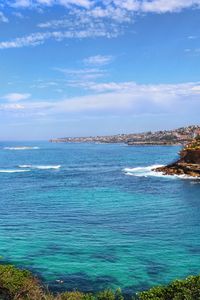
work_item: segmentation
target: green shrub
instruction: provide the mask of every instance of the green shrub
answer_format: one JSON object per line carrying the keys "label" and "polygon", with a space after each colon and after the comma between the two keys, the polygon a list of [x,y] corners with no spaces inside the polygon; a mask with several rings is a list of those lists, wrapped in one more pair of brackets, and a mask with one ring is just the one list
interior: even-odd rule
{"label": "green shrub", "polygon": [[[100,292],[96,294],[84,293],[78,291],[61,293],[61,294],[54,295],[43,289],[36,278],[33,277],[30,272],[23,270],[18,269],[13,266],[7,265],[0,265],[0,299],[17,300],[124,300],[123,296],[120,289],[118,289],[114,292],[110,289]],[[191,276],[183,280],[178,280],[174,281],[168,285],[155,287],[143,292],[139,292],[134,299],[141,300],[200,300],[200,276]]]}
{"label": "green shrub", "polygon": [[124,300],[124,298],[120,289],[118,289],[114,292],[111,290],[107,290],[100,292],[96,295],[96,299],[99,300]]}
{"label": "green shrub", "polygon": [[104,290],[106,291],[99,292],[96,297],[97,299],[98,300],[115,300],[115,295],[112,290]]}
{"label": "green shrub", "polygon": [[141,300],[195,300],[200,299],[200,276],[191,276],[183,280],[177,280],[166,286],[155,287],[151,289],[148,291],[142,292],[138,294],[138,299]]}
{"label": "green shrub", "polygon": [[60,299],[63,300],[95,300],[94,296],[92,294],[84,293],[86,294],[76,291],[72,292],[66,292],[60,295]]}
{"label": "green shrub", "polygon": [[53,299],[50,294],[47,293],[45,294],[42,289],[37,279],[33,277],[29,271],[23,270],[18,269],[11,265],[0,265],[0,289],[6,291],[6,294],[9,296],[8,299],[17,300],[49,300]]}

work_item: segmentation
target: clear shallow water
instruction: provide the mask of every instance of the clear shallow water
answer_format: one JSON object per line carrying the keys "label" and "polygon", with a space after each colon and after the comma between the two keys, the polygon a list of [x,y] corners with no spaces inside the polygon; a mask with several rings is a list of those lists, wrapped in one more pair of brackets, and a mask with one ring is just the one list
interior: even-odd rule
{"label": "clear shallow water", "polygon": [[[121,287],[127,292],[134,292],[158,284],[166,283],[173,279],[200,273],[200,183],[196,180],[170,178],[154,175],[147,167],[153,165],[161,165],[176,159],[179,147],[146,147],[129,147],[122,145],[62,144],[36,143],[0,143],[0,253],[2,261],[25,267],[39,274],[52,288],[61,289],[78,289],[86,291],[94,291],[109,287]],[[64,284],[58,284],[55,280],[64,280]],[[13,149],[19,146],[28,147],[24,149]]]}

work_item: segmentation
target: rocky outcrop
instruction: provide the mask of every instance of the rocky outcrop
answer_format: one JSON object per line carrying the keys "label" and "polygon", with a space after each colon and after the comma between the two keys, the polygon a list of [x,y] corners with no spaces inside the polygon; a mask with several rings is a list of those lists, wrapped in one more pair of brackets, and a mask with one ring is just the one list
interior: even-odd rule
{"label": "rocky outcrop", "polygon": [[168,165],[163,167],[156,168],[154,171],[161,172],[165,175],[185,175],[193,177],[199,177],[200,179],[200,140],[198,139],[197,141],[197,139],[192,142],[184,147],[182,151],[180,153],[180,159],[174,163]]}

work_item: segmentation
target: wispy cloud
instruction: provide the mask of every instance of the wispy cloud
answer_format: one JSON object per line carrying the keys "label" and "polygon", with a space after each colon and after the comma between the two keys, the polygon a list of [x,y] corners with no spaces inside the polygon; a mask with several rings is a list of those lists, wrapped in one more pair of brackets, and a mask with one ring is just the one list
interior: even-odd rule
{"label": "wispy cloud", "polygon": [[25,108],[26,107],[20,104],[0,104],[0,109],[1,111],[14,112],[18,111],[22,112]]}
{"label": "wispy cloud", "polygon": [[189,36],[188,37],[189,40],[194,40],[198,38],[198,37],[194,35],[191,35]]}
{"label": "wispy cloud", "polygon": [[113,29],[112,33],[108,31],[102,26],[102,28],[89,28],[85,30],[69,31],[63,31],[43,32],[39,32],[35,33],[25,36],[17,38],[12,40],[0,42],[0,49],[17,48],[25,47],[30,46],[35,46],[43,44],[46,41],[52,39],[57,41],[61,41],[65,39],[84,39],[94,37],[100,37],[113,38],[117,36],[118,34],[117,30]]}
{"label": "wispy cloud", "polygon": [[[17,0],[14,1],[6,1],[4,7],[8,5],[18,9],[16,12],[20,13],[19,9],[41,8],[44,14],[45,12],[45,7],[51,8],[55,5],[61,5],[66,7],[66,15],[61,18],[44,22],[37,25],[42,31],[31,33],[28,35],[0,42],[0,49],[15,48],[40,45],[51,39],[58,41],[75,38],[79,39],[100,37],[109,38],[114,38],[124,33],[127,28],[127,24],[133,24],[136,16],[151,13],[158,13],[156,14],[179,12],[187,8],[199,9],[200,5],[200,0],[154,0],[150,1],[144,0],[104,0],[100,1],[88,0]],[[4,14],[0,11],[0,22],[8,22],[8,20]]]}
{"label": "wispy cloud", "polygon": [[31,6],[31,1],[29,0],[16,0],[13,2],[14,1],[9,1],[7,2],[9,6],[16,8],[30,8]]}
{"label": "wispy cloud", "polygon": [[14,16],[20,19],[24,19],[26,17],[20,12],[15,11],[11,14]]}
{"label": "wispy cloud", "polygon": [[9,5],[16,8],[26,8],[43,7],[47,7],[55,5],[61,5],[67,7],[72,5],[88,8],[92,5],[92,2],[89,0],[15,0],[14,2],[12,1],[7,1],[8,5]]}
{"label": "wispy cloud", "polygon": [[185,51],[184,52],[189,55],[191,56],[195,56],[193,57],[198,56],[200,55],[200,48],[187,48],[183,50]]}
{"label": "wispy cloud", "polygon": [[113,62],[114,58],[113,56],[109,55],[95,55],[86,58],[82,60],[83,68],[79,69],[54,68],[54,70],[61,72],[65,77],[65,85],[76,88],[80,88],[88,90],[98,90],[94,88],[97,84],[101,84],[97,82],[101,79],[105,80],[105,79],[109,74],[108,70],[105,67],[112,62]]}
{"label": "wispy cloud", "polygon": [[200,102],[199,98],[200,92],[200,82],[192,82],[177,84],[142,85],[131,82],[123,82],[119,83],[107,83],[107,86],[101,86],[103,93],[99,94],[68,98],[56,101],[46,101],[22,102],[19,104],[4,104],[0,106],[0,110],[16,111],[21,112],[24,114],[41,114],[50,115],[79,113],[96,115],[102,112],[111,115],[116,113],[137,114],[141,115],[147,113],[157,114],[168,113],[181,108],[187,110],[200,109]]}
{"label": "wispy cloud", "polygon": [[12,102],[16,102],[25,100],[31,97],[31,94],[27,93],[11,93],[7,94],[1,97],[1,99],[8,100],[6,101]]}
{"label": "wispy cloud", "polygon": [[8,23],[9,21],[7,17],[5,16],[3,12],[0,12],[0,23]]}
{"label": "wispy cloud", "polygon": [[175,12],[179,12],[183,10],[183,9],[192,8],[199,8],[200,2],[199,0],[167,0],[169,1],[163,0],[155,0],[153,1],[143,1],[141,4],[141,11],[146,12],[158,13]]}
{"label": "wispy cloud", "polygon": [[[93,12],[99,15],[103,15],[107,14],[110,10],[115,9],[119,9],[120,15],[123,11],[146,12],[165,13],[168,12],[175,12],[183,10],[183,9],[192,7],[195,8],[199,8],[199,0],[154,0],[150,1],[144,0],[138,1],[140,0],[102,0],[102,6],[99,5],[99,1],[89,0],[18,0],[12,1],[14,0],[7,0],[7,5],[17,8],[25,8],[44,7],[48,7],[56,5],[59,5],[67,7],[81,7],[87,9],[94,9]],[[104,9],[105,6],[108,9]]]}
{"label": "wispy cloud", "polygon": [[86,82],[85,83],[89,81],[98,79],[103,77],[106,75],[107,71],[103,69],[96,68],[92,68],[74,69],[65,69],[57,68],[54,70],[56,70],[64,74],[68,83],[72,86],[77,83],[77,86],[82,86],[81,82],[82,83]]}
{"label": "wispy cloud", "polygon": [[113,56],[109,55],[104,56],[102,55],[94,55],[96,56],[91,56],[87,58],[86,57],[83,61],[85,65],[96,66],[104,66],[110,64],[113,60],[114,59]]}

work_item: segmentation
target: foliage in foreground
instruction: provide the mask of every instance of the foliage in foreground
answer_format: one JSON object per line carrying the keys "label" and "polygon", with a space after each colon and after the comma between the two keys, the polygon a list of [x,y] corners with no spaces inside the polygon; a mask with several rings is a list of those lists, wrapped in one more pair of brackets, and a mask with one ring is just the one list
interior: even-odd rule
{"label": "foliage in foreground", "polygon": [[183,280],[178,280],[174,281],[168,285],[166,286],[155,287],[145,292],[139,293],[139,299],[142,300],[173,300],[199,300],[200,298],[200,276],[191,276]]}
{"label": "foliage in foreground", "polygon": [[[108,290],[103,291],[96,294],[84,293],[77,291],[61,293],[61,294],[54,295],[43,288],[37,279],[33,277],[29,271],[21,270],[9,265],[0,265],[0,300],[125,300],[119,288],[116,291]],[[182,280],[177,280],[173,282],[166,286],[161,286],[155,287],[147,291],[141,292],[131,299],[136,300],[200,300],[200,276],[192,276]]]}

